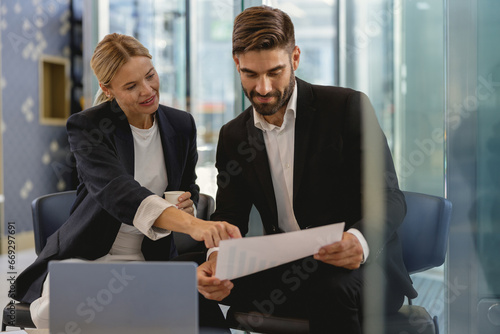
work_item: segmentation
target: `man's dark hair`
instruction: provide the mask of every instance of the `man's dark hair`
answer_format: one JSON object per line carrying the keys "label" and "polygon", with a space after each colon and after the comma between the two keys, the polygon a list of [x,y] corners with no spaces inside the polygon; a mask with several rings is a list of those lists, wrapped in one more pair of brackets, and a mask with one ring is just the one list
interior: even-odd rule
{"label": "man's dark hair", "polygon": [[295,46],[294,26],[289,16],[279,9],[263,5],[263,6],[250,7],[245,10],[236,17],[234,23],[232,39],[233,50],[232,51],[233,55],[238,55],[249,51],[270,50],[277,48],[281,48],[285,49],[291,54]]}

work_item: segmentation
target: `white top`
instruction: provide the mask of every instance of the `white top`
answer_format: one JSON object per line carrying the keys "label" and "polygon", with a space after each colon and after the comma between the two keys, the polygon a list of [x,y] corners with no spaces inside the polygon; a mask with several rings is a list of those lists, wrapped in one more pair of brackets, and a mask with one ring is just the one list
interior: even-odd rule
{"label": "white top", "polygon": [[134,179],[139,182],[142,186],[152,191],[155,195],[148,196],[140,205],[133,220],[133,226],[126,224],[122,224],[111,249],[108,256],[113,260],[145,260],[141,251],[142,242],[145,235],[154,241],[169,235],[170,231],[152,226],[160,214],[167,208],[174,205],[161,198],[168,184],[168,180],[160,134],[156,119],[154,119],[152,127],[148,129],[140,129],[130,125],[132,131],[134,143]]}

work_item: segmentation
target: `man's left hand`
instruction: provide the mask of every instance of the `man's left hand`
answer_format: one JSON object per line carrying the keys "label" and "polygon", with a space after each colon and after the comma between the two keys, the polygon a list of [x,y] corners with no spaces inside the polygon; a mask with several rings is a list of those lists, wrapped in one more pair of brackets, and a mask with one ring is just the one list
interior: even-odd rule
{"label": "man's left hand", "polygon": [[234,285],[231,281],[227,280],[219,280],[214,276],[216,267],[217,253],[219,252],[215,252],[211,254],[211,255],[209,260],[203,263],[198,267],[197,272],[198,291],[206,298],[211,300],[220,301],[229,295]]}
{"label": "man's left hand", "polygon": [[351,270],[358,269],[363,259],[363,249],[357,237],[350,233],[344,231],[342,240],[323,247],[314,256],[315,259],[334,266],[346,268]]}

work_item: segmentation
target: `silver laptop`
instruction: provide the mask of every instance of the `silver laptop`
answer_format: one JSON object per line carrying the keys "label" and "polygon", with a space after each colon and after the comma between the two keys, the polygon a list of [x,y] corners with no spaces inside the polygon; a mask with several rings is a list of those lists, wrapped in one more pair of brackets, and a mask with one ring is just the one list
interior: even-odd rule
{"label": "silver laptop", "polygon": [[50,282],[50,334],[69,333],[94,334],[134,334],[141,333],[198,334],[198,298],[196,276],[196,264],[189,262],[117,262],[109,263],[87,262],[63,262],[49,262]]}

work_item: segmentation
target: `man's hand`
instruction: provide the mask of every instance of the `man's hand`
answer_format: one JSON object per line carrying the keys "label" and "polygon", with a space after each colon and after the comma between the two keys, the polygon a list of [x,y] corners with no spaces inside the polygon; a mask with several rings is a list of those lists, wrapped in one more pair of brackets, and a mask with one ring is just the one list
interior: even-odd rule
{"label": "man's hand", "polygon": [[202,294],[205,298],[213,300],[220,301],[229,295],[234,285],[231,281],[227,280],[222,281],[214,277],[216,265],[217,252],[211,253],[210,259],[199,266],[197,270],[198,291]]}
{"label": "man's hand", "polygon": [[338,267],[342,267],[353,270],[359,268],[363,258],[363,249],[357,237],[350,233],[344,231],[342,240],[338,242],[322,247],[314,257],[315,259]]}

